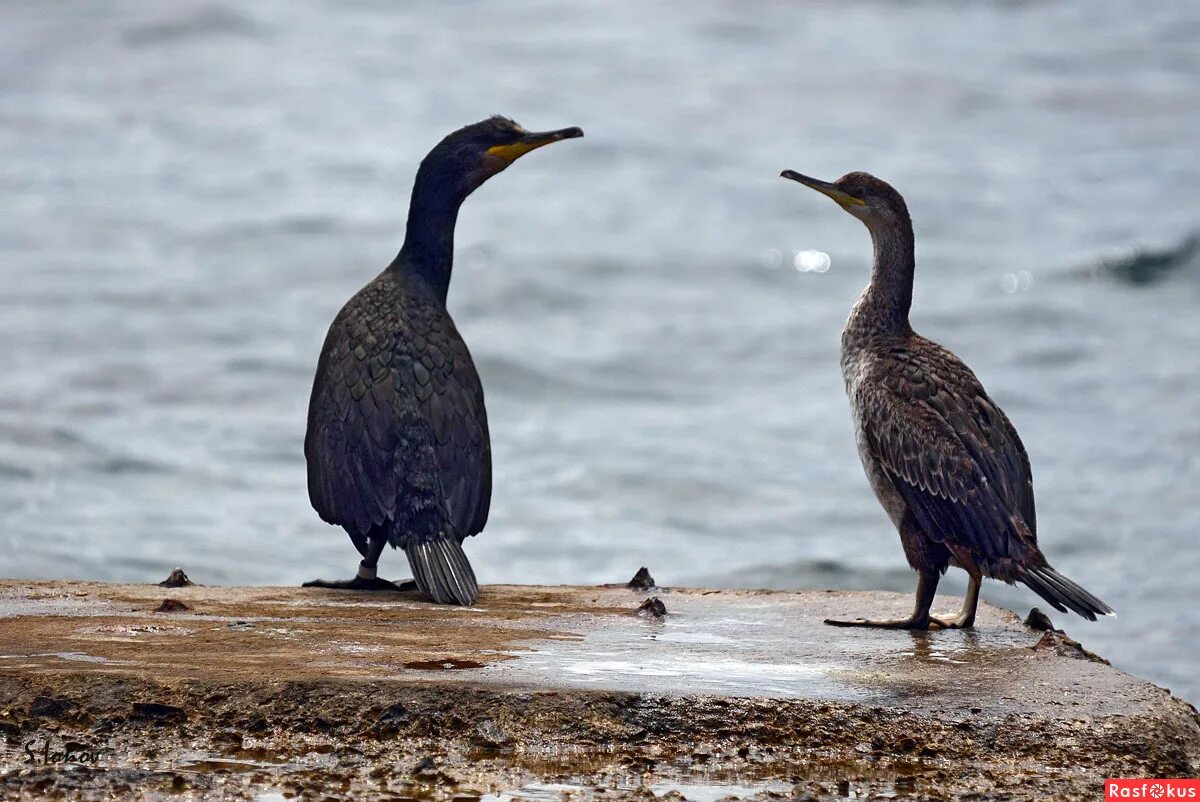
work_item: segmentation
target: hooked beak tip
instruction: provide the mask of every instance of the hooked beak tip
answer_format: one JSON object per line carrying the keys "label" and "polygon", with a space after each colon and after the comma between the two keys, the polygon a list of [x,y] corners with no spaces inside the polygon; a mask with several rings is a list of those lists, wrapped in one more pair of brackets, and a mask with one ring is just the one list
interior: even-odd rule
{"label": "hooked beak tip", "polygon": [[783,170],[780,176],[792,180],[821,193],[831,198],[845,208],[852,206],[862,206],[866,205],[865,201],[850,195],[834,184],[807,176],[792,170]]}
{"label": "hooked beak tip", "polygon": [[532,133],[527,136],[527,140],[533,145],[538,146],[567,139],[583,137],[585,132],[580,128],[575,126],[547,132]]}
{"label": "hooked beak tip", "polygon": [[781,177],[797,182],[814,189],[822,190],[831,188],[831,185],[826,182],[805,175],[790,169],[785,169],[780,174]]}

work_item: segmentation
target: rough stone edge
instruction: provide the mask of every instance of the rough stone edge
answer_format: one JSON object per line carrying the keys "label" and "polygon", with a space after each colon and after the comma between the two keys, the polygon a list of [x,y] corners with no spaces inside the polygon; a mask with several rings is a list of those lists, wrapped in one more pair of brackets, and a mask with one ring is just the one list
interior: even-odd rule
{"label": "rough stone edge", "polygon": [[223,731],[246,732],[273,730],[379,740],[462,741],[483,749],[525,744],[602,748],[614,744],[669,753],[704,743],[724,742],[807,751],[815,756],[842,754],[935,757],[953,762],[1027,761],[1096,770],[1108,776],[1195,776],[1200,770],[1200,716],[1194,707],[1163,692],[1163,704],[1147,714],[1055,721],[1025,716],[927,715],[862,703],[699,696],[681,697],[605,691],[496,689],[459,685],[426,686],[369,680],[228,682],[194,680],[166,683],[118,675],[20,675],[0,671],[0,729],[10,737],[47,718],[102,734],[156,726],[180,736],[209,736]]}

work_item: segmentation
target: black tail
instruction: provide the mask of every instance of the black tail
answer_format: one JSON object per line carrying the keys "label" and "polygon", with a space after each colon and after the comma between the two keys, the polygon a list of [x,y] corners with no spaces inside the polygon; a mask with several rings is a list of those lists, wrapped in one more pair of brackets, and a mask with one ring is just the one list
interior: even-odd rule
{"label": "black tail", "polygon": [[479,590],[475,575],[460,542],[452,536],[444,535],[436,539],[406,546],[405,552],[419,589],[437,603],[470,606],[477,600]]}
{"label": "black tail", "polygon": [[1051,567],[1047,565],[1037,568],[1027,569],[1019,580],[1044,599],[1057,610],[1065,613],[1069,609],[1089,620],[1094,621],[1098,615],[1115,615],[1114,611],[1106,604],[1081,586],[1061,574]]}

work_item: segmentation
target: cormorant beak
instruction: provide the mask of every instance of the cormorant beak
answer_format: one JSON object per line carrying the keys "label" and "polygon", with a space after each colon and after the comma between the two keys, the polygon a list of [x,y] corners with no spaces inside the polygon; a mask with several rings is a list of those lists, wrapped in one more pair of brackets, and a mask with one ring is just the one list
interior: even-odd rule
{"label": "cormorant beak", "polygon": [[487,151],[488,155],[499,158],[506,164],[514,161],[530,151],[561,140],[580,137],[584,135],[582,129],[577,126],[552,131],[531,133],[525,133],[514,143],[489,147]]}
{"label": "cormorant beak", "polygon": [[866,202],[843,191],[834,184],[806,176],[792,170],[784,170],[780,176],[795,181],[828,196],[844,208],[851,206],[866,206]]}

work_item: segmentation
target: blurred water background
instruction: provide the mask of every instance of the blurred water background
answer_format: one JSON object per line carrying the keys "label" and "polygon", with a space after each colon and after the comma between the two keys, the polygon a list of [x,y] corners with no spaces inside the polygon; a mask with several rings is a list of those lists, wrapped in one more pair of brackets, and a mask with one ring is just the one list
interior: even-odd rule
{"label": "blurred water background", "polygon": [[[447,131],[499,111],[534,129],[580,124],[588,137],[536,152],[477,192],[462,211],[450,304],[485,379],[497,474],[489,528],[468,547],[483,582],[580,583],[622,581],[645,563],[663,584],[912,590],[896,535],[869,490],[856,456],[838,366],[839,329],[868,276],[868,234],[830,201],[776,177],[784,167],[827,178],[863,168],[892,181],[907,197],[916,222],[919,264],[913,325],[963,356],[1020,428],[1034,464],[1042,542],[1055,565],[1114,605],[1121,617],[1095,624],[1055,617],[1093,650],[1196,701],[1200,502],[1200,253],[1200,4],[1193,2],[717,2],[360,2],[5,2],[0,26],[0,575],[154,582],[180,564],[200,583],[289,584],[352,573],[357,557],[343,533],[320,522],[307,503],[302,443],[310,381],[325,328],[343,301],[387,263],[399,248],[412,176],[421,157]],[[984,598],[1023,613],[1040,599],[990,582]],[[404,559],[389,552],[381,573],[402,575]],[[942,587],[961,593],[958,571]]]}

